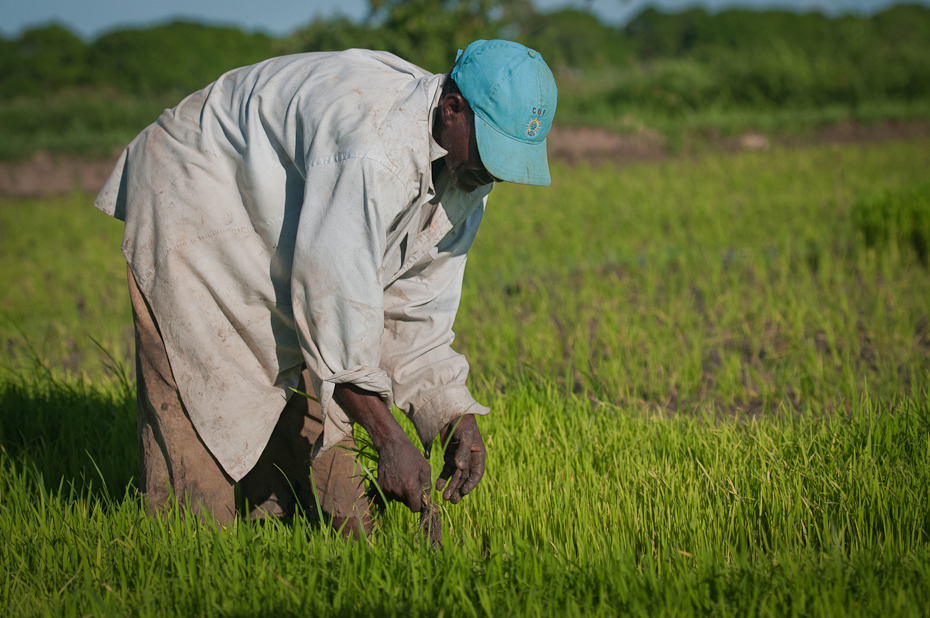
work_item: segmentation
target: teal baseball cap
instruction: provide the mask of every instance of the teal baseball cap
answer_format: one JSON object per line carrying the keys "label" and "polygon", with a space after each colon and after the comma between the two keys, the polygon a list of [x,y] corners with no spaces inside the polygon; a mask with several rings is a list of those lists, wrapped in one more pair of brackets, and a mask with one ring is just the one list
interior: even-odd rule
{"label": "teal baseball cap", "polygon": [[552,124],[557,102],[557,88],[551,71],[539,53],[516,42],[504,40],[476,40],[459,52],[451,77],[475,114],[475,128],[478,150],[485,168],[498,179],[521,184],[548,186],[551,182],[548,165],[546,139]]}

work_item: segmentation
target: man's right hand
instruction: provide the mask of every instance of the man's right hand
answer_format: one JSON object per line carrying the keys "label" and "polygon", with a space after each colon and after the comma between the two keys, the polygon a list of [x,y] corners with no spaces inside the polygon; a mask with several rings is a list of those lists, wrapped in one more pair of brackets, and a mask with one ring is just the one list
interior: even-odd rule
{"label": "man's right hand", "polygon": [[421,511],[423,490],[429,491],[431,484],[431,469],[428,462],[408,438],[389,410],[387,404],[375,394],[346,383],[335,385],[333,398],[342,408],[353,422],[360,424],[367,432],[379,456],[378,484],[386,500],[400,501],[414,512]]}
{"label": "man's right hand", "polygon": [[431,468],[424,456],[415,447],[405,434],[401,433],[401,437],[379,448],[378,486],[386,499],[402,502],[413,512],[421,512],[423,492],[429,492],[431,481]]}

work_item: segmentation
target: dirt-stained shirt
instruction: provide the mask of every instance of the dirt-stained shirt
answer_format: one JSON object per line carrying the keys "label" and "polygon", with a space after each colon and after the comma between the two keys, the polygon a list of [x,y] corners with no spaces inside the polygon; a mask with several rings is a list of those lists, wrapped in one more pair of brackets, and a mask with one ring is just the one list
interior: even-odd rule
{"label": "dirt-stained shirt", "polygon": [[129,144],[94,203],[99,209],[125,222],[122,250],[156,318],[182,399],[199,436],[231,477],[237,481],[255,465],[270,436],[305,363],[323,408],[324,430],[318,454],[352,431],[349,419],[332,397],[336,383],[352,383],[395,404],[409,416],[424,444],[430,443],[443,425],[465,414],[486,414],[489,410],[474,400],[466,385],[468,361],[450,348],[467,254],[482,218],[490,185],[467,194],[454,187],[444,171],[433,183],[431,163],[446,154],[430,135],[444,76],[434,75],[385,52],[351,51],[289,55],[235,70],[165,112]]}

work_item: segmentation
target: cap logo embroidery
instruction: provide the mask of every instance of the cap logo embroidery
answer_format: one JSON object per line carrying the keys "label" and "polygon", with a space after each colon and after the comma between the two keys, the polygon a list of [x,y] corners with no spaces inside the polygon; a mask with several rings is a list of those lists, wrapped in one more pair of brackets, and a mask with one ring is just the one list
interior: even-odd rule
{"label": "cap logo embroidery", "polygon": [[531,119],[529,123],[526,126],[526,134],[530,137],[535,137],[540,129],[540,125],[539,118],[537,117]]}

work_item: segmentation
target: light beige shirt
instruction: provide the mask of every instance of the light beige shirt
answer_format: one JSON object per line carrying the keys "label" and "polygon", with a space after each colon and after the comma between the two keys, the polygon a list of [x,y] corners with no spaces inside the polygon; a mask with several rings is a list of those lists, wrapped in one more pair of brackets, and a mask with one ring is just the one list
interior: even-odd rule
{"label": "light beige shirt", "polygon": [[442,426],[464,414],[486,414],[489,410],[474,400],[466,387],[468,362],[450,348],[466,257],[482,217],[490,185],[467,194],[452,186],[444,172],[434,185],[430,163],[447,153],[430,136],[443,79],[387,53],[353,50],[281,57],[230,72],[169,110],[131,142],[94,203],[99,209],[126,222],[122,250],[157,319],[181,396],[200,437],[232,478],[238,480],[254,467],[306,363],[323,407],[323,452],[352,430],[350,420],[332,398],[334,384],[351,382],[394,403],[410,417],[424,445],[431,442]]}

